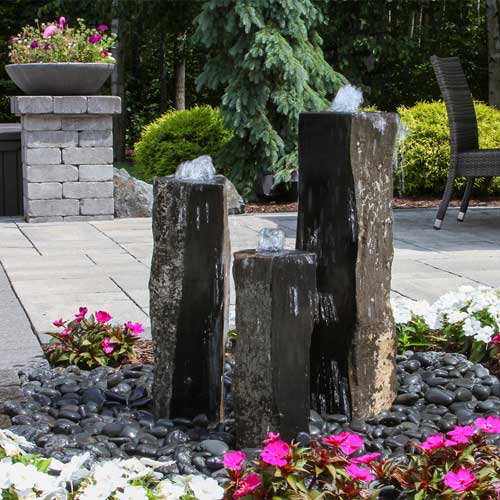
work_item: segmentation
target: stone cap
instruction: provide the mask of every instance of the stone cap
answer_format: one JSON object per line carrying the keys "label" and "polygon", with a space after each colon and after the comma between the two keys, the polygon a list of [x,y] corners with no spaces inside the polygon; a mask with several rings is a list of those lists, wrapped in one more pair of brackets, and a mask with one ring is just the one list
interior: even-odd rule
{"label": "stone cap", "polygon": [[11,112],[17,115],[28,114],[61,114],[76,115],[80,114],[103,115],[117,114],[121,113],[121,98],[117,96],[13,96],[11,99]]}

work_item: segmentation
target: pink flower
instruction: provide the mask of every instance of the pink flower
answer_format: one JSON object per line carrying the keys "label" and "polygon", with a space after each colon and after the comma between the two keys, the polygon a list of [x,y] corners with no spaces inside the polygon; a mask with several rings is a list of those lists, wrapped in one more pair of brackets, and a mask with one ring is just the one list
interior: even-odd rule
{"label": "pink flower", "polygon": [[246,456],[244,452],[238,451],[228,453],[224,455],[223,463],[225,467],[234,471],[238,471],[241,470],[241,463],[245,460]]}
{"label": "pink flower", "polygon": [[59,336],[64,337],[70,334],[72,330],[70,329],[72,328],[65,328],[61,333],[60,331]]}
{"label": "pink flower", "polygon": [[441,434],[433,434],[435,435],[428,436],[424,442],[422,444],[422,448],[427,452],[440,448],[443,448],[445,445],[445,437]]}
{"label": "pink flower", "polygon": [[65,321],[61,318],[54,321],[53,320],[53,325],[57,327],[64,327],[65,325]]}
{"label": "pink flower", "polygon": [[103,323],[105,323],[109,321],[112,317],[107,312],[103,311],[99,310],[101,311],[96,311],[95,316],[98,322]]}
{"label": "pink flower", "polygon": [[48,38],[54,35],[57,31],[57,26],[53,24],[51,24],[45,28],[42,34],[43,39],[44,38]]}
{"label": "pink flower", "polygon": [[49,51],[51,49],[51,45],[50,43],[46,43],[44,46],[44,51]]}
{"label": "pink flower", "polygon": [[103,36],[97,33],[92,35],[91,35],[88,40],[89,42],[90,43],[94,44],[100,42]]}
{"label": "pink flower", "polygon": [[358,467],[357,465],[352,464],[345,467],[346,472],[350,475],[353,479],[358,480],[365,482],[375,479],[375,475],[371,471],[371,470]]}
{"label": "pink flower", "polygon": [[475,420],[475,425],[485,433],[500,433],[500,418],[494,416],[490,416],[486,418],[479,418]]}
{"label": "pink flower", "polygon": [[97,29],[100,32],[107,31],[109,29],[107,25],[103,24],[100,24]]}
{"label": "pink flower", "polygon": [[456,491],[466,491],[470,489],[475,481],[476,477],[471,471],[462,466],[455,472],[451,471],[446,474],[444,478],[444,484],[448,487]]}
{"label": "pink flower", "polygon": [[66,23],[66,21],[65,17],[61,16],[58,21],[58,28],[61,30],[63,30]]}
{"label": "pink flower", "polygon": [[277,440],[269,443],[265,447],[261,454],[261,457],[264,462],[268,464],[273,465],[280,467],[287,465],[288,461],[289,449],[289,445],[285,442],[281,440]]}
{"label": "pink flower", "polygon": [[133,323],[129,321],[130,322],[125,323],[125,327],[130,330],[131,333],[135,335],[137,335],[144,332],[144,329],[142,324],[138,323]]}
{"label": "pink flower", "polygon": [[269,431],[267,439],[263,441],[263,444],[267,445],[268,444],[275,441],[279,440],[280,436],[280,433],[276,433],[270,432]]}
{"label": "pink flower", "polygon": [[247,495],[257,488],[261,483],[259,476],[256,474],[250,474],[237,484],[237,487],[234,492],[233,497],[235,499],[237,499]]}
{"label": "pink flower", "polygon": [[332,446],[339,447],[345,455],[349,455],[355,452],[363,446],[363,440],[361,436],[345,431],[337,435],[331,435],[330,437],[322,439],[324,443],[334,445]]}
{"label": "pink flower", "polygon": [[381,455],[382,454],[374,452],[376,453],[367,454],[357,457],[351,458],[351,462],[355,464],[367,464],[381,456]]}
{"label": "pink flower", "polygon": [[494,337],[492,338],[490,342],[495,344],[500,343],[500,333],[499,333]]}
{"label": "pink flower", "polygon": [[79,310],[79,314],[78,312],[75,316],[75,324],[79,324],[85,317],[88,311],[88,308],[84,307],[80,307]]}
{"label": "pink flower", "polygon": [[37,40],[33,40],[30,45],[31,48],[34,49],[38,48],[39,46],[39,42]]}
{"label": "pink flower", "polygon": [[111,343],[109,338],[107,337],[105,337],[102,342],[101,345],[102,348],[105,354],[111,354],[115,349],[114,345]]}
{"label": "pink flower", "polygon": [[470,436],[474,435],[475,429],[471,426],[456,426],[453,430],[446,433],[452,438],[454,442],[459,443],[468,443]]}

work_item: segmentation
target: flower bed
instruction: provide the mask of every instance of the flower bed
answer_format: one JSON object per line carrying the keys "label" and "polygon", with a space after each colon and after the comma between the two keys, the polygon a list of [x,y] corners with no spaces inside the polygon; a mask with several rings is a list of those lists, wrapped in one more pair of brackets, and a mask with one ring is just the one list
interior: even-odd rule
{"label": "flower bed", "polygon": [[488,362],[493,366],[498,365],[500,358],[500,291],[487,287],[480,287],[476,288],[465,286],[454,292],[450,292],[444,295],[431,305],[424,301],[415,302],[409,299],[397,299],[393,301],[393,309],[398,332],[399,348],[401,352],[407,349],[418,348],[431,348],[445,351],[451,349],[465,353],[473,362]]}
{"label": "flower bed", "polygon": [[430,435],[421,445],[417,445],[414,453],[401,457],[389,459],[380,459],[380,453],[366,453],[363,449],[363,439],[357,434],[346,432],[324,438],[322,442],[314,441],[310,447],[304,448],[294,443],[290,445],[279,438],[279,434],[270,433],[257,460],[248,460],[242,451],[225,454],[224,463],[230,477],[226,490],[226,498],[278,499],[317,499],[378,498],[383,491],[396,493],[391,498],[396,498],[399,492],[409,499],[461,499],[472,498],[491,499],[498,498],[500,493],[500,447],[488,443],[488,435],[500,433],[500,417],[477,418],[474,426],[459,426],[445,434]]}
{"label": "flower bed", "polygon": [[94,464],[90,470],[84,466],[90,457],[89,453],[73,457],[71,461],[65,464],[53,459],[47,459],[25,452],[34,446],[24,439],[8,431],[0,431],[0,493],[3,500],[23,500],[33,499],[56,500],[103,500],[107,499],[120,500],[195,500],[218,500],[222,498],[224,491],[214,479],[197,476],[175,476],[171,479],[162,479],[163,475],[156,472],[158,468],[169,464],[148,459],[112,460]]}

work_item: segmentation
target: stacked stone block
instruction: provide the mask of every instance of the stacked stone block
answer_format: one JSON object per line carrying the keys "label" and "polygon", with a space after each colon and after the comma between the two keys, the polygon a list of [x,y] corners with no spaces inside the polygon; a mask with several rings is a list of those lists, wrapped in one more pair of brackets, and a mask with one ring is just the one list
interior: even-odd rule
{"label": "stacked stone block", "polygon": [[75,221],[112,219],[114,211],[113,186],[113,154],[112,115],[121,112],[121,98],[114,96],[17,96],[12,98],[12,112],[21,117],[22,131],[21,135],[24,189],[24,214],[28,222]]}

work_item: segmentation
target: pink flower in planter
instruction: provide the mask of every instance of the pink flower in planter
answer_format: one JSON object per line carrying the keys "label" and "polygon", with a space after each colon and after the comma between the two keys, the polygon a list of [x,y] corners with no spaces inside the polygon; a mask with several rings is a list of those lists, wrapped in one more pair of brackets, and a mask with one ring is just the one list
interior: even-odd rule
{"label": "pink flower in planter", "polygon": [[98,322],[103,323],[105,323],[111,320],[111,315],[105,311],[103,311],[99,310],[101,311],[96,311],[95,316]]}
{"label": "pink flower in planter", "polygon": [[446,474],[444,478],[444,484],[448,487],[458,492],[470,490],[476,480],[476,476],[469,470],[462,466],[455,472],[451,471]]}
{"label": "pink flower in planter", "polygon": [[500,343],[500,333],[498,334],[494,337],[492,338],[490,342],[495,344]]}
{"label": "pink flower in planter", "polygon": [[64,337],[65,337],[71,333],[72,332],[71,328],[65,328],[61,333],[60,331],[59,336]]}
{"label": "pink flower in planter", "polygon": [[33,40],[30,45],[31,48],[34,49],[38,48],[39,46],[39,42],[37,40]]}
{"label": "pink flower in planter", "polygon": [[115,349],[114,345],[111,343],[109,338],[107,337],[105,337],[102,342],[101,345],[102,348],[105,354],[112,354]]}
{"label": "pink flower in planter", "polygon": [[246,456],[244,452],[238,451],[228,453],[224,455],[223,463],[225,467],[234,471],[238,471],[241,470],[241,463],[245,460]]}
{"label": "pink flower in planter", "polygon": [[94,44],[100,42],[103,36],[97,33],[92,35],[91,35],[88,40],[89,42],[90,43]]}
{"label": "pink flower in planter", "polygon": [[65,325],[65,321],[61,318],[54,321],[53,320],[53,325],[57,327],[64,327]]}
{"label": "pink flower in planter", "polygon": [[58,26],[60,30],[63,30],[66,23],[66,21],[65,17],[61,16],[58,21]]}
{"label": "pink flower in planter", "polygon": [[363,440],[361,436],[345,431],[336,435],[332,435],[327,438],[323,438],[323,443],[330,444],[341,449],[344,454],[349,455],[355,452],[363,446]]}
{"label": "pink flower in planter", "polygon": [[132,334],[137,335],[143,333],[144,331],[143,325],[140,323],[133,323],[129,321],[130,322],[125,323],[125,326]]}
{"label": "pink flower in planter", "polygon": [[79,324],[85,317],[88,311],[88,308],[84,307],[80,307],[79,310],[79,311],[75,316],[75,324]]}
{"label": "pink flower in planter", "polygon": [[51,48],[51,44],[47,43],[44,46],[44,50],[47,51],[49,51]]}
{"label": "pink flower in planter", "polygon": [[471,426],[456,426],[453,430],[446,433],[452,438],[455,443],[468,443],[471,436],[475,434],[475,429]]}
{"label": "pink flower in planter", "polygon": [[425,441],[422,444],[422,448],[427,452],[444,447],[446,442],[445,437],[441,434],[435,434],[427,437]]}
{"label": "pink flower in planter", "polygon": [[490,416],[486,418],[479,418],[475,420],[475,425],[485,433],[500,433],[500,418],[495,416]]}
{"label": "pink flower in planter", "polygon": [[287,465],[288,461],[289,451],[289,445],[285,442],[281,440],[277,440],[269,443],[265,447],[261,454],[261,457],[264,462],[268,464],[273,465],[280,467]]}
{"label": "pink flower in planter", "polygon": [[275,441],[279,440],[280,436],[280,433],[276,433],[270,432],[268,434],[267,440],[266,438],[262,443],[266,445]]}
{"label": "pink flower in planter", "polygon": [[47,38],[49,38],[54,35],[57,31],[57,26],[53,24],[51,24],[45,28],[42,34],[42,37],[46,39]]}
{"label": "pink flower in planter", "polygon": [[236,499],[243,497],[247,495],[260,486],[261,482],[259,476],[256,474],[250,474],[238,483],[236,490],[234,491],[233,498]]}
{"label": "pink flower in planter", "polygon": [[376,459],[380,457],[381,455],[382,454],[376,452],[374,453],[367,454],[357,457],[351,458],[351,462],[355,464],[367,464]]}
{"label": "pink flower in planter", "polygon": [[109,29],[107,25],[103,24],[100,24],[97,29],[100,32],[107,31]]}
{"label": "pink flower in planter", "polygon": [[345,467],[346,472],[350,475],[353,479],[358,480],[365,482],[375,479],[375,475],[369,469],[365,469],[357,466],[357,465],[352,464]]}

